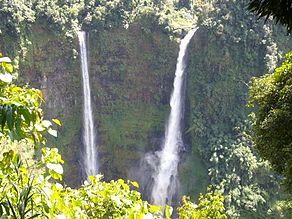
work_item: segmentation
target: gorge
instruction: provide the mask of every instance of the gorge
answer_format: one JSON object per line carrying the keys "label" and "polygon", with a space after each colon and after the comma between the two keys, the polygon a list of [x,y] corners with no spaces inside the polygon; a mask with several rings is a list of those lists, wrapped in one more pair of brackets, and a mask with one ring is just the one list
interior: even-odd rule
{"label": "gorge", "polygon": [[[64,161],[63,183],[77,189],[84,181],[84,175],[103,173],[105,182],[120,179],[137,181],[143,198],[158,204],[170,203],[176,205],[181,199],[182,195],[190,196],[193,201],[201,194],[207,191],[208,185],[212,185],[219,191],[223,191],[225,209],[230,218],[254,218],[273,212],[277,216],[276,204],[282,197],[278,178],[269,169],[268,165],[259,158],[254,150],[250,134],[247,100],[248,84],[252,77],[259,76],[273,68],[280,62],[281,56],[291,48],[292,43],[291,36],[287,35],[284,29],[268,21],[264,23],[248,12],[242,1],[172,1],[114,1],[74,2],[56,1],[50,5],[35,1],[32,16],[27,15],[30,11],[25,8],[16,8],[26,16],[24,20],[12,22],[18,16],[10,17],[11,10],[0,11],[4,22],[0,26],[0,48],[2,53],[13,58],[18,66],[19,84],[29,84],[42,90],[44,114],[46,118],[58,118],[64,126],[58,128],[58,138],[48,137],[48,147],[58,147]],[[184,97],[180,101],[172,99],[178,94],[174,90],[172,97],[173,82],[178,80],[174,75],[179,51],[179,41],[188,35],[188,46],[187,81],[185,74],[179,84],[175,85]],[[164,174],[155,173],[154,169],[159,167],[158,159],[149,161],[143,170],[140,164],[146,155],[154,154],[164,160],[171,161],[167,151],[162,150],[169,143],[177,148],[170,150],[175,162],[164,170]],[[186,33],[194,26],[198,27],[193,38]],[[176,111],[176,126],[172,126],[172,111]],[[179,189],[172,192],[173,184],[179,181]],[[155,185],[159,181],[169,181],[165,184]],[[177,121],[184,115],[183,122]],[[160,160],[162,170],[164,162]],[[178,152],[177,146],[183,149]],[[33,15],[36,20],[30,20]],[[85,31],[77,33],[81,29]]]}

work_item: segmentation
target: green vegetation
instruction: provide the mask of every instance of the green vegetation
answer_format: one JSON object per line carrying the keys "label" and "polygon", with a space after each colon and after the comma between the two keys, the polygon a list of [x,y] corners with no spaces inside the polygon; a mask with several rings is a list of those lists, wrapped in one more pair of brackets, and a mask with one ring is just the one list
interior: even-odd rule
{"label": "green vegetation", "polygon": [[[43,148],[41,158],[39,162],[35,162],[33,166],[29,166],[23,163],[19,155],[14,153],[12,150],[3,154],[3,158],[0,162],[0,187],[1,191],[0,198],[0,213],[2,217],[13,218],[116,218],[131,218],[136,219],[145,217],[154,219],[162,218],[161,211],[161,207],[153,206],[141,200],[138,192],[129,188],[138,186],[137,182],[125,182],[122,180],[112,181],[108,183],[100,181],[101,176],[89,176],[87,181],[78,189],[72,189],[68,187],[63,187],[61,184],[52,182],[51,178],[57,179],[61,179],[62,169],[62,160],[56,149]],[[179,213],[184,216],[180,218],[214,218],[226,218],[222,212],[223,208],[223,197],[209,192],[205,197],[201,196],[199,200],[199,209],[196,209],[195,205],[183,198],[183,206],[179,208]],[[165,214],[165,218],[169,219],[171,214],[170,208],[166,207]],[[193,215],[189,217],[185,215]],[[47,171],[44,171],[45,166]]]}
{"label": "green vegetation", "polygon": [[[15,218],[13,219],[37,218],[129,218],[137,219],[146,217],[155,219],[162,218],[162,207],[153,206],[140,199],[140,193],[130,188],[132,187],[139,188],[138,182],[126,182],[121,179],[107,183],[101,181],[101,175],[89,176],[87,181],[78,189],[74,189],[64,186],[59,183],[62,179],[63,170],[62,165],[64,161],[56,148],[42,147],[38,159],[32,159],[32,154],[23,153],[28,160],[24,161],[19,154],[10,149],[15,147],[15,142],[9,146],[10,142],[1,136],[1,149],[7,150],[7,143],[10,150],[4,153],[0,162],[0,212],[1,218]],[[15,112],[20,114],[20,116],[16,115],[10,116],[11,112],[7,110],[2,110],[1,118],[3,122],[0,124],[2,129],[1,134],[14,133],[14,135],[10,135],[10,140],[15,136],[21,136],[23,140],[16,149],[22,151],[31,145],[24,140],[33,140],[34,147],[39,142],[44,144],[45,140],[40,133],[45,131],[56,136],[56,132],[50,128],[51,124],[49,121],[43,120],[40,114],[39,102],[39,98],[31,98],[32,89],[27,89],[20,92],[11,92],[5,93],[2,97],[3,101],[1,108],[7,107],[7,102],[5,98],[8,96],[15,105]],[[221,213],[223,206],[221,195],[216,202],[217,196],[215,194],[208,193],[205,198],[201,197],[199,205],[201,209],[189,209],[190,202],[184,204],[179,210],[182,215],[189,214],[193,211],[200,215],[207,216],[213,216]],[[1,57],[0,62],[2,68],[0,73],[2,89],[13,86],[11,73],[13,70],[10,59],[6,57]],[[169,219],[172,213],[170,206],[165,206],[165,218]],[[31,109],[29,104],[23,105],[19,104],[25,102],[23,96],[27,97],[27,101],[36,108]],[[19,126],[10,121],[14,117],[18,118],[20,124]],[[21,112],[19,112],[18,107],[24,108],[28,111],[25,115]],[[213,210],[213,205],[216,206],[219,201],[222,206],[217,210]],[[23,135],[27,130],[28,125],[32,127],[29,135]],[[52,119],[56,124],[61,126],[60,120]],[[21,125],[24,120],[27,125]],[[22,90],[19,86],[17,90]],[[32,114],[36,111],[37,115]]]}
{"label": "green vegetation", "polygon": [[272,210],[273,207],[278,200],[289,200],[280,189],[279,177],[272,172],[269,163],[259,158],[254,148],[254,144],[250,135],[250,125],[245,124],[237,127],[234,131],[237,135],[235,139],[228,137],[218,138],[217,142],[212,147],[213,154],[210,160],[212,163],[209,173],[213,185],[216,185],[217,190],[224,192],[226,212],[228,215],[232,215],[232,217],[249,218],[253,215],[257,215],[270,218],[273,213],[276,218],[285,213],[285,209],[280,213]]}
{"label": "green vegetation", "polygon": [[281,24],[286,26],[288,31],[291,32],[292,30],[292,9],[291,2],[288,0],[251,0],[248,9],[251,11],[256,13],[259,17],[264,17],[267,21],[271,16],[275,21],[277,23],[281,23]]}
{"label": "green vegetation", "polygon": [[[0,56],[0,65],[1,63],[0,72],[0,90],[1,94],[0,103],[0,112],[1,110],[0,118],[2,133],[1,131],[1,136],[9,136],[13,139],[19,140],[24,138],[29,139],[35,143],[39,142],[43,143],[42,132],[48,132],[53,135],[56,135],[55,130],[52,129],[52,123],[49,121],[43,119],[42,111],[39,107],[39,102],[42,98],[42,95],[40,91],[36,89],[32,89],[25,87],[19,87],[11,83],[13,79],[13,74],[12,76],[13,68],[10,58]],[[58,120],[56,120],[58,124]]]}
{"label": "green vegetation", "polygon": [[25,37],[26,33],[32,28],[34,24],[40,24],[46,29],[52,31],[57,34],[62,34],[69,39],[74,37],[79,29],[91,30],[110,29],[122,26],[128,28],[130,23],[147,17],[159,25],[163,26],[169,33],[178,31],[184,27],[188,28],[194,24],[194,16],[192,10],[177,10],[176,5],[167,1],[162,1],[158,4],[150,0],[141,1],[131,0],[113,0],[109,1],[103,0],[96,0],[90,1],[86,0],[78,1],[77,0],[71,1],[52,0],[50,1],[40,0],[42,1],[29,0],[24,3],[17,0],[12,2],[5,0],[0,1],[0,17],[2,21],[0,27],[1,33],[20,39]]}
{"label": "green vegetation", "polygon": [[198,205],[193,204],[195,203],[190,202],[188,197],[184,196],[183,195],[182,202],[182,206],[178,208],[179,219],[227,219],[227,215],[224,212],[224,197],[219,193],[213,191],[213,192],[209,189],[207,194],[203,195],[201,194],[198,200]]}
{"label": "green vegetation", "polygon": [[[289,38],[285,37],[285,31],[273,26],[268,21],[265,26],[262,22],[257,22],[253,15],[242,9],[247,5],[239,1],[214,1],[208,15],[199,20],[201,27],[197,30],[197,35],[191,43],[189,63],[187,93],[189,104],[187,135],[191,137],[192,151],[198,150],[203,158],[207,167],[211,183],[217,190],[223,193],[226,213],[230,218],[287,218],[290,210],[278,207],[282,210],[277,211],[277,199],[285,202],[291,198],[281,190],[279,177],[273,173],[268,163],[262,160],[258,155],[251,137],[252,133],[249,123],[244,122],[250,110],[245,107],[247,98],[248,82],[252,76],[259,75],[267,69],[271,72],[280,58],[280,52],[289,49]],[[203,171],[195,166],[195,171]]]}
{"label": "green vegetation", "polygon": [[[82,141],[81,132],[82,128],[81,117],[82,106],[81,79],[76,31],[83,29],[90,33],[88,41],[92,98],[97,129],[101,169],[106,180],[122,178],[126,179],[146,152],[159,149],[163,136],[164,122],[167,116],[178,45],[175,39],[182,36],[192,25],[200,26],[189,47],[189,58],[187,88],[186,125],[185,133],[186,151],[182,151],[179,175],[183,194],[190,196],[193,200],[206,190],[208,184],[212,183],[216,191],[224,195],[225,214],[232,218],[288,218],[291,207],[290,197],[279,187],[280,177],[272,172],[268,163],[259,158],[251,137],[250,125],[243,122],[247,117],[249,110],[245,108],[249,79],[254,76],[258,76],[267,71],[272,72],[285,52],[291,47],[291,37],[285,35],[286,31],[282,28],[274,25],[268,20],[265,24],[246,11],[247,4],[240,0],[224,1],[215,0],[205,1],[190,1],[186,0],[172,1],[128,1],[124,0],[102,1],[63,1],[59,0],[43,1],[9,1],[1,0],[0,5],[0,49],[12,57],[21,77],[19,83],[24,84],[27,80],[35,87],[41,88],[43,92],[45,115],[49,118],[59,118],[64,125],[58,128],[58,138],[48,137],[48,146],[57,145],[65,161],[63,178],[65,183],[75,187],[81,186],[80,158]],[[27,131],[44,129],[42,134],[51,127],[50,123],[34,122],[42,127],[26,124],[24,119],[21,127],[25,128],[26,137],[33,136]],[[71,200],[67,186],[62,187],[60,195]],[[5,125],[2,135],[11,135],[14,131]],[[31,92],[33,101],[39,99],[40,91]],[[9,152],[9,137],[1,140]],[[93,187],[105,186],[103,181],[98,181]],[[120,180],[114,185],[125,186]],[[77,209],[84,209],[84,205],[78,204]],[[10,101],[7,96],[1,95],[5,100]],[[80,190],[70,189],[78,194]],[[28,144],[24,141],[20,146]],[[24,150],[19,150],[22,156]]]}
{"label": "green vegetation", "polygon": [[292,192],[292,159],[291,155],[292,145],[292,135],[291,131],[292,117],[292,96],[291,92],[292,88],[292,52],[285,54],[285,60],[280,67],[276,68],[272,74],[267,74],[261,77],[252,79],[249,92],[250,96],[250,103],[255,105],[256,107],[255,113],[253,114],[254,122],[253,126],[255,143],[256,147],[263,158],[270,161],[274,169],[285,177],[285,182],[289,191]]}
{"label": "green vegetation", "polygon": [[29,166],[23,162],[18,154],[16,154],[11,150],[3,154],[3,158],[0,162],[0,184],[1,190],[0,201],[0,212],[1,216],[11,218],[62,218],[141,218],[146,215],[152,218],[160,218],[158,208],[150,205],[140,199],[140,194],[134,190],[130,190],[130,186],[137,186],[136,182],[130,182],[126,183],[122,180],[114,181],[108,183],[100,181],[100,176],[90,176],[83,186],[77,190],[65,187],[58,183],[54,183],[51,179],[61,179],[62,169],[62,160],[56,149],[43,148],[41,159],[32,166]]}
{"label": "green vegetation", "polygon": [[[145,215],[152,215],[152,218],[160,218],[158,208],[150,205],[140,199],[140,194],[134,190],[130,190],[130,185],[137,187],[137,183],[133,182],[126,184],[123,180],[113,181],[109,183],[100,181],[100,176],[90,176],[83,186],[77,190],[65,187],[53,180],[62,180],[63,169],[62,166],[63,161],[56,148],[48,148],[42,147],[39,160],[34,160],[29,155],[30,162],[23,162],[20,155],[11,150],[4,152],[0,164],[0,211],[1,217],[10,218],[57,218],[61,217],[70,218],[100,218],[104,217],[109,218],[141,218]],[[16,88],[22,92],[10,92],[10,88],[14,91],[16,86],[12,84],[12,77],[11,73],[13,69],[9,58],[5,57],[1,57],[1,89],[3,90],[1,100],[1,122],[1,141],[4,140],[3,136],[9,133],[12,141],[16,136],[20,136],[22,139],[33,140],[35,147],[38,142],[46,143],[40,132],[48,132],[56,137],[56,132],[50,128],[52,124],[48,121],[42,119],[41,110],[39,107],[39,90]],[[61,125],[58,119],[52,119],[56,124]],[[22,147],[29,147],[24,143],[22,142]],[[8,104],[14,104],[13,108]],[[13,109],[8,110],[9,107]],[[25,112],[19,110],[19,108]]]}

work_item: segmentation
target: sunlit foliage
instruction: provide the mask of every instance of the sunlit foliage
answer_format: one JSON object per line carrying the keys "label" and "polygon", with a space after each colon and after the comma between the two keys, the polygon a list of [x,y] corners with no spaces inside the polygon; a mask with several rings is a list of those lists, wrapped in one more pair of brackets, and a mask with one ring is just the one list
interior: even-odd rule
{"label": "sunlit foliage", "polygon": [[179,219],[215,219],[213,218],[220,219],[227,219],[227,215],[223,212],[225,212],[224,203],[224,197],[220,193],[212,191],[210,188],[207,194],[203,195],[201,194],[198,200],[198,204],[197,205],[191,202],[190,201],[188,197],[184,196],[183,195],[182,201],[182,205],[178,209]]}
{"label": "sunlit foliage", "polygon": [[285,177],[285,180],[288,190],[292,191],[292,135],[291,131],[292,127],[292,52],[285,54],[285,60],[282,65],[275,69],[272,74],[267,74],[261,77],[252,79],[251,81],[249,95],[250,93],[250,104],[256,106],[255,111],[253,115],[254,119],[253,127],[255,132],[254,138],[256,147],[262,157],[270,161],[274,169]]}

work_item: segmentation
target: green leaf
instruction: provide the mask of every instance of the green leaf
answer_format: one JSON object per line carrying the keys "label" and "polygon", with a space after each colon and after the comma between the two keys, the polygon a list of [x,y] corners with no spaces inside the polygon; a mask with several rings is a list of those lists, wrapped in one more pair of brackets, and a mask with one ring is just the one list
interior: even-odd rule
{"label": "green leaf", "polygon": [[135,219],[134,212],[131,208],[128,218],[129,219]]}
{"label": "green leaf", "polygon": [[28,109],[24,108],[20,108],[19,111],[23,116],[27,125],[29,125],[32,120],[32,116]]}
{"label": "green leaf", "polygon": [[14,218],[17,218],[15,211],[8,197],[6,195],[6,198],[8,202],[9,207],[11,211],[13,214]]}
{"label": "green leaf", "polygon": [[63,174],[63,168],[61,164],[57,164],[49,163],[46,165],[48,169],[52,170],[57,173],[59,174]]}
{"label": "green leaf", "polygon": [[170,217],[172,214],[173,209],[172,208],[171,206],[166,205],[165,208],[165,215],[166,219],[170,219]]}
{"label": "green leaf", "polygon": [[152,213],[156,213],[160,211],[161,211],[161,206],[150,205],[149,211]]}
{"label": "green leaf", "polygon": [[6,71],[10,73],[14,72],[13,71],[13,67],[12,64],[8,63],[5,63],[3,66],[5,70]]}
{"label": "green leaf", "polygon": [[13,119],[13,115],[12,108],[11,107],[7,107],[7,112],[6,110],[7,116],[7,123],[9,130],[12,130],[14,125]]}
{"label": "green leaf", "polygon": [[52,124],[49,120],[44,120],[43,119],[42,124],[45,128],[49,128]]}
{"label": "green leaf", "polygon": [[42,215],[43,214],[36,214],[28,218],[29,219],[37,218],[38,217]]}
{"label": "green leaf", "polygon": [[11,63],[12,62],[10,58],[8,57],[0,57],[0,62],[9,63]]}
{"label": "green leaf", "polygon": [[131,183],[134,187],[139,188],[139,184],[135,181],[131,182]]}
{"label": "green leaf", "polygon": [[62,126],[61,122],[57,119],[56,118],[51,120],[53,121],[53,122],[60,126]]}
{"label": "green leaf", "polygon": [[2,132],[5,126],[6,120],[6,106],[3,106],[2,109],[2,117],[1,124]]}
{"label": "green leaf", "polygon": [[88,179],[90,182],[94,182],[96,179],[96,177],[94,176],[88,176]]}
{"label": "green leaf", "polygon": [[33,127],[35,127],[37,131],[41,132],[45,130],[45,127],[41,124],[35,124],[35,126]]}
{"label": "green leaf", "polygon": [[48,131],[49,134],[55,137],[57,137],[57,131],[50,128]]}
{"label": "green leaf", "polygon": [[8,73],[0,73],[0,80],[1,80],[6,83],[11,83],[12,81],[12,75]]}

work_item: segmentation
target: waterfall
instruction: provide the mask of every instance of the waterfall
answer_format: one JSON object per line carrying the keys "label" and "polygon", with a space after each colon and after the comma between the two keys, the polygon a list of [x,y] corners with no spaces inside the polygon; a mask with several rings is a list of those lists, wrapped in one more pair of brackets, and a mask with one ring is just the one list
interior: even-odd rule
{"label": "waterfall", "polygon": [[177,62],[174,81],[173,86],[174,86],[170,102],[171,109],[165,131],[165,137],[162,149],[158,154],[159,160],[159,165],[154,174],[154,183],[151,196],[153,204],[160,205],[171,204],[172,197],[176,194],[177,182],[177,168],[179,160],[179,151],[181,147],[183,147],[182,131],[181,122],[183,118],[184,101],[185,91],[185,78],[184,74],[187,63],[186,62],[186,55],[187,47],[190,41],[196,30],[197,29],[193,29],[181,40]]}
{"label": "waterfall", "polygon": [[85,171],[87,176],[92,175],[96,175],[98,172],[97,154],[96,147],[95,143],[96,143],[95,137],[93,117],[92,113],[91,100],[90,85],[89,80],[88,63],[87,59],[86,38],[86,32],[82,31],[78,33],[81,56],[81,66],[83,82],[83,94],[84,98],[83,111],[83,137],[84,147],[85,147],[83,156],[84,164]]}

